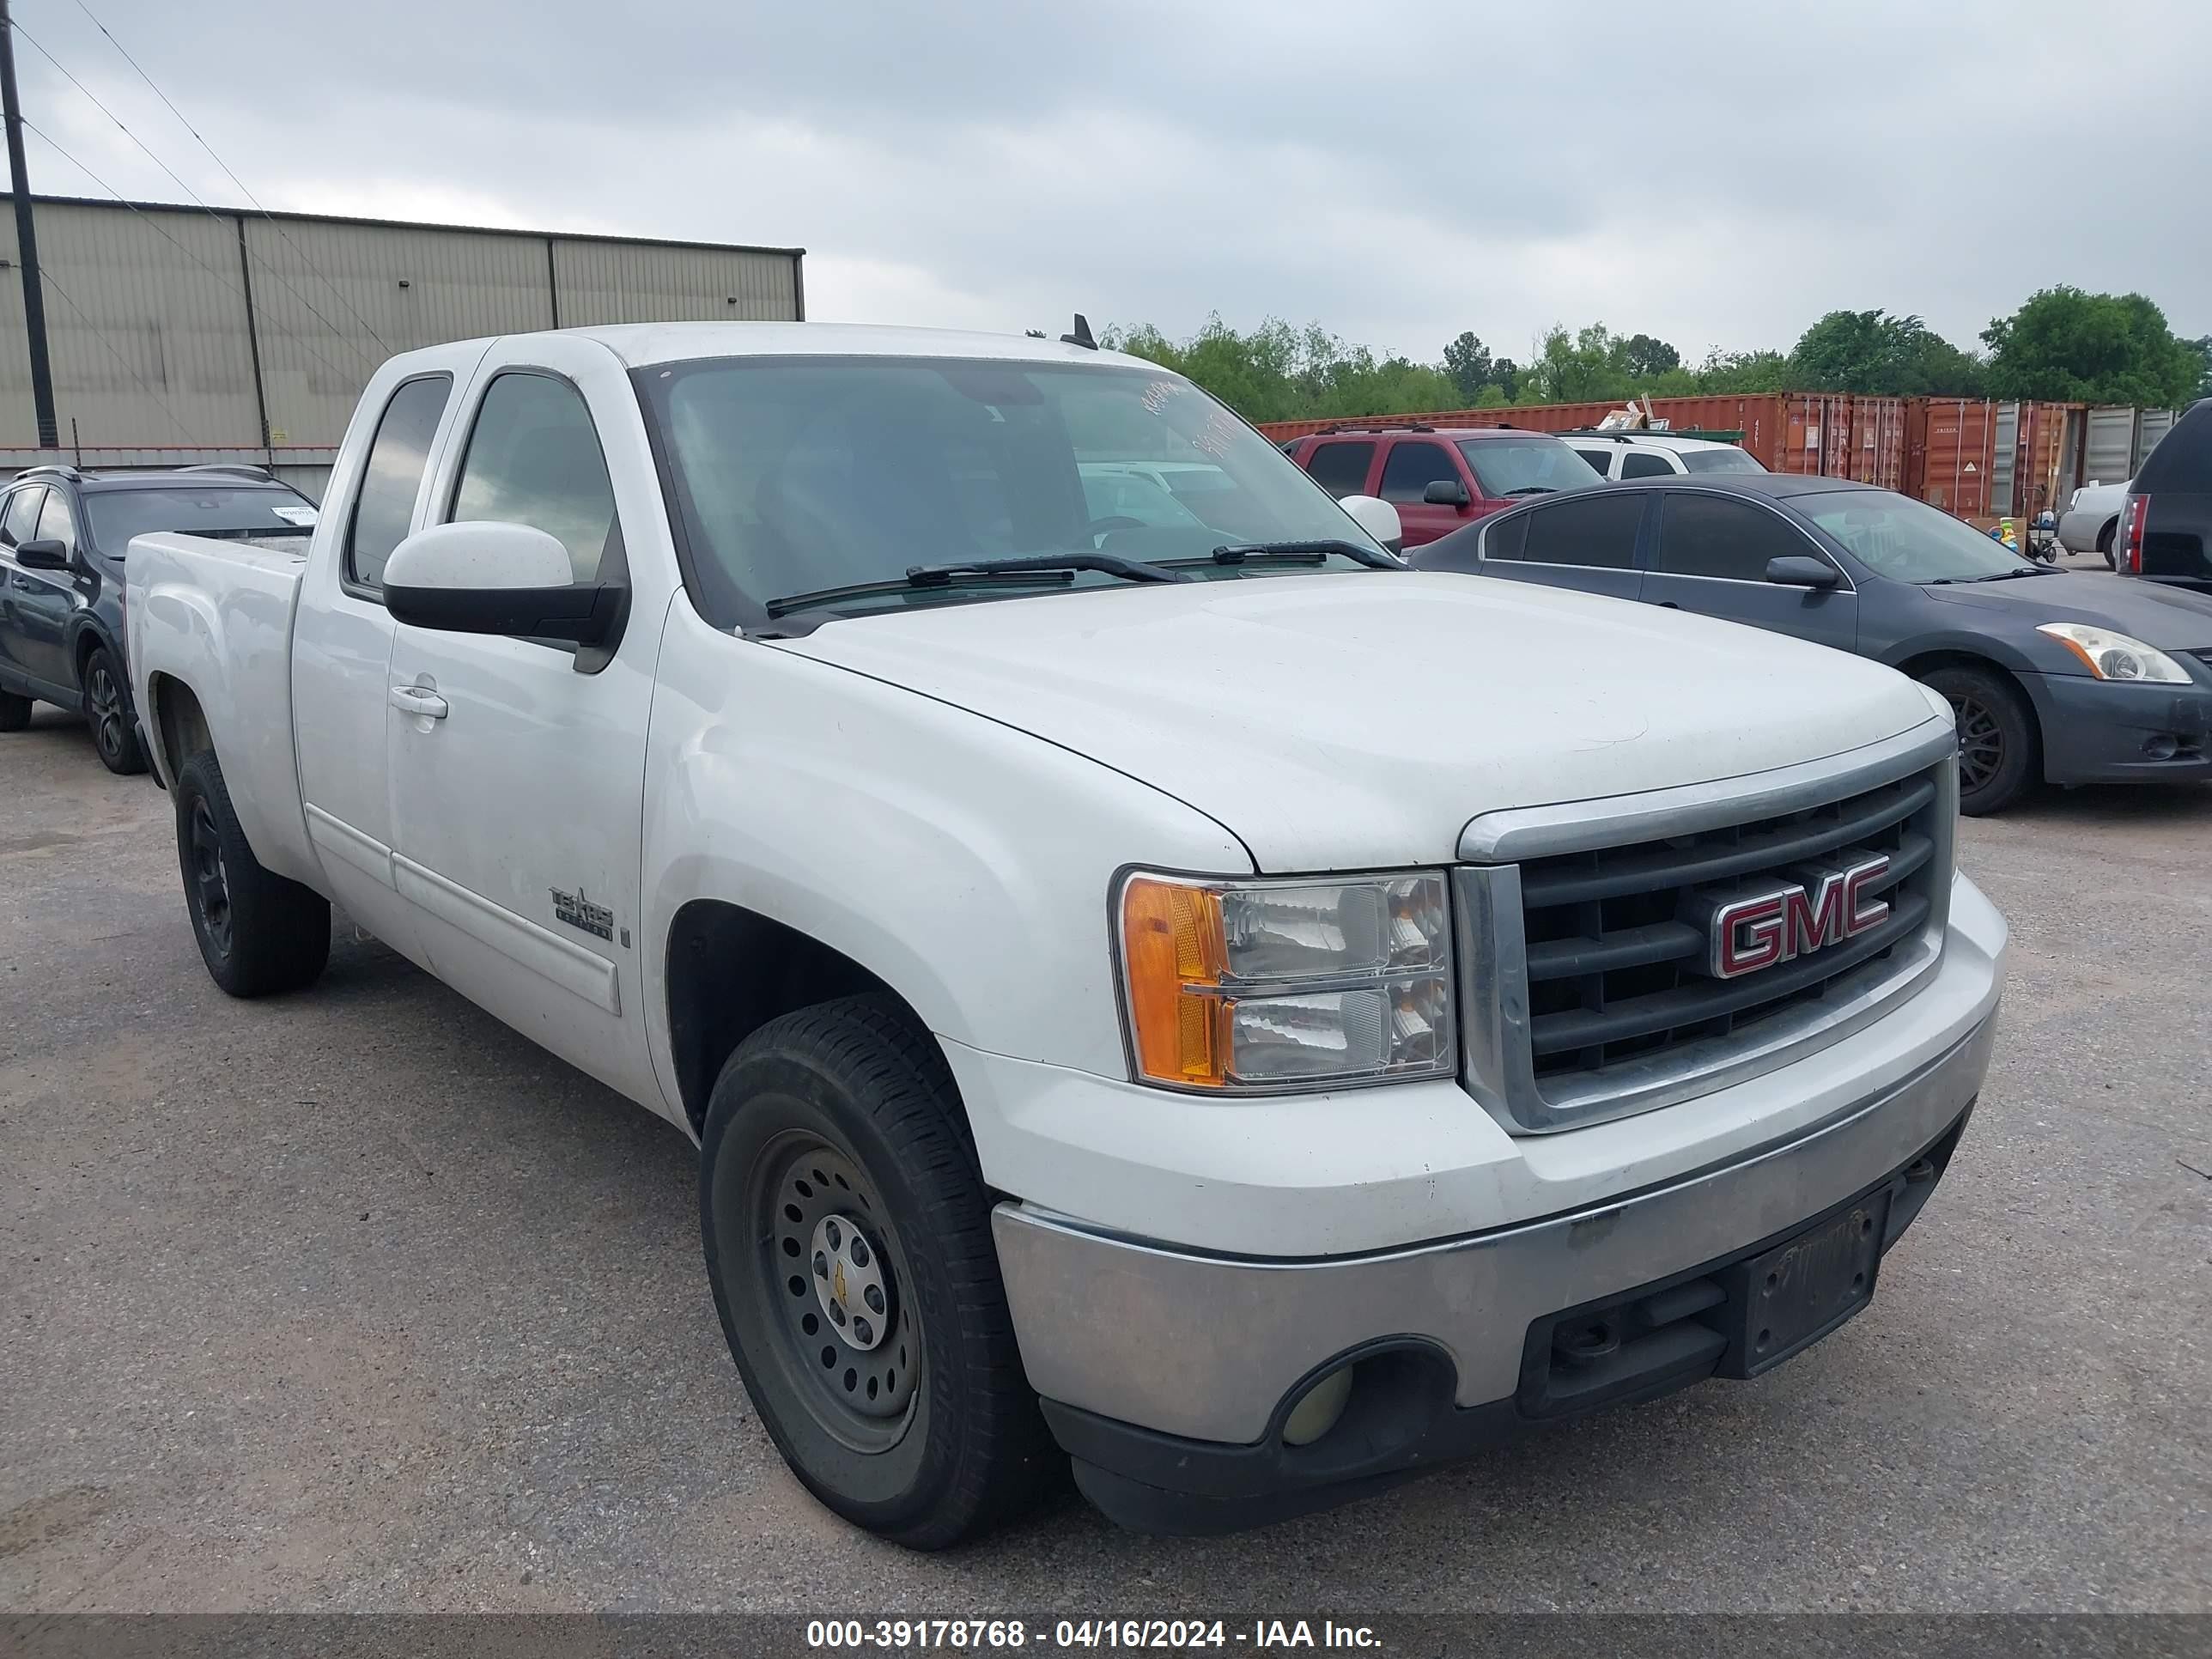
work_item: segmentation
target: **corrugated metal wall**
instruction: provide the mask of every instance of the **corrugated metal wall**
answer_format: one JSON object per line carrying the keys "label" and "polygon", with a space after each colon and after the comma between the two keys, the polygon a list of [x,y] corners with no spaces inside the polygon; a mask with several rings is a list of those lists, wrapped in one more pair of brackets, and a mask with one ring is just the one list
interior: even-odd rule
{"label": "corrugated metal wall", "polygon": [[[38,198],[36,214],[62,456],[95,464],[146,465],[238,458],[312,469],[327,465],[364,383],[387,356],[431,343],[561,325],[629,321],[796,319],[804,314],[799,251],[662,244],[505,232]],[[0,276],[0,471],[11,471],[38,457],[11,199],[0,194],[0,253],[10,268]]]}
{"label": "corrugated metal wall", "polygon": [[[200,214],[135,214],[126,210],[55,204],[39,207],[37,226],[59,434],[66,444],[73,428],[91,442],[110,436],[161,446],[258,442],[259,428],[250,357],[243,327],[245,311],[235,222]],[[0,285],[0,326],[11,343],[0,368],[0,444],[36,442],[12,212],[5,216],[9,271]]]}
{"label": "corrugated metal wall", "polygon": [[721,320],[790,320],[800,313],[797,261],[780,255],[735,250],[650,247],[555,238],[552,254],[562,327],[631,321]]}
{"label": "corrugated metal wall", "polygon": [[2138,411],[2131,407],[2099,407],[2087,410],[2084,478],[2104,483],[2120,483],[2132,476],[2136,454],[2136,441]]}

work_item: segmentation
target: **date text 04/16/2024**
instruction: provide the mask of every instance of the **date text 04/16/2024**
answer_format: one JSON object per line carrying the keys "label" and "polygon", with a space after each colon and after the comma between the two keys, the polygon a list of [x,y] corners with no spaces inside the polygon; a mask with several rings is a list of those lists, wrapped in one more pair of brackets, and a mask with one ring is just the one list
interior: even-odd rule
{"label": "date text 04/16/2024", "polygon": [[1221,1620],[1121,1619],[1057,1620],[1048,1631],[1041,1625],[1033,1631],[1021,1620],[816,1620],[806,1624],[806,1642],[811,1649],[945,1650],[968,1650],[1020,1649],[1030,1646],[1068,1650],[1244,1648],[1259,1650],[1307,1648],[1375,1649],[1382,1644],[1372,1627],[1322,1620],[1256,1619],[1242,1625]]}

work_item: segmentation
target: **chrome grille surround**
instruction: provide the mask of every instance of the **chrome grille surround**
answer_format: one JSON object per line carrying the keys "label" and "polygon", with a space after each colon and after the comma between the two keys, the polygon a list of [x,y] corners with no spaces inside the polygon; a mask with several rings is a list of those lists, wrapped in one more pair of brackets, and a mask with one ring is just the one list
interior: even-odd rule
{"label": "chrome grille surround", "polygon": [[[1461,992],[1462,1086],[1511,1133],[1547,1133],[1639,1114],[1712,1091],[1793,1062],[1863,1028],[1924,986],[1939,964],[1948,922],[1957,814],[1956,740],[1949,720],[1937,718],[1887,740],[1827,759],[1715,782],[1553,806],[1485,813],[1466,826],[1453,876]],[[1560,866],[1571,855],[1613,852],[1613,874],[1599,882],[1619,897],[1654,899],[1688,888],[1667,878],[1680,868],[1719,869],[1729,878],[1773,873],[1768,866],[1729,849],[1821,841],[1823,826],[1841,834],[1863,823],[1911,853],[1892,893],[1893,927],[1866,936],[1879,955],[1858,960],[1848,945],[1830,948],[1841,970],[1817,972],[1826,951],[1732,981],[1698,978],[1645,1001],[1655,1010],[1686,998],[1682,1018],[1646,1036],[1579,1046],[1586,1064],[1559,1066],[1559,1012],[1536,1010],[1523,889],[1524,867],[1544,891],[1561,892],[1579,878]],[[1627,956],[1646,967],[1661,945],[1677,960],[1687,954],[1655,923],[1573,940],[1580,956]],[[1604,1024],[1603,969],[1599,970],[1598,1012],[1571,1011],[1586,1029]],[[1620,873],[1640,871],[1652,879],[1624,890]],[[1540,972],[1558,967],[1537,943]],[[1613,1058],[1615,1045],[1638,1049]]]}

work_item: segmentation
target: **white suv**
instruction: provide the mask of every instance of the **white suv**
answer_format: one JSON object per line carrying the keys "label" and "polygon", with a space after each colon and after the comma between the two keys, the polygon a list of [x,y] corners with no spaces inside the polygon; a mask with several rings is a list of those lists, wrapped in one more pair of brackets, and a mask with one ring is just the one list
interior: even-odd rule
{"label": "white suv", "polygon": [[1615,480],[1706,472],[1765,471],[1769,470],[1738,445],[1713,439],[1653,430],[1581,428],[1559,434],[1583,459],[1607,478]]}

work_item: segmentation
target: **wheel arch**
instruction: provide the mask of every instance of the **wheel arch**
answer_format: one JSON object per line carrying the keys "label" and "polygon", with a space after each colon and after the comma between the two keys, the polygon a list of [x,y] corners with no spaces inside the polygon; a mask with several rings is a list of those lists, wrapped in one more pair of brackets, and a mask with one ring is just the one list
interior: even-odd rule
{"label": "wheel arch", "polygon": [[730,1054],[755,1030],[778,1016],[844,995],[874,994],[889,998],[918,1032],[936,1040],[912,1001],[876,971],[836,947],[762,912],[718,898],[698,898],[683,904],[672,921],[665,945],[664,997],[670,1053],[684,1116],[695,1135],[702,1130],[710,1092]]}
{"label": "wheel arch", "polygon": [[2043,714],[2037,696],[2023,676],[2010,665],[1988,654],[1955,647],[1945,647],[1923,650],[1891,665],[1916,680],[1924,680],[1929,674],[1948,667],[1989,672],[2013,690],[2024,709],[2034,749],[2032,776],[2039,780],[2044,776],[2045,748]]}
{"label": "wheel arch", "polygon": [[145,712],[163,779],[173,786],[185,759],[204,750],[211,751],[216,748],[211,727],[198,697],[190,685],[174,676],[157,671],[148,678],[148,690],[153,707]]}

